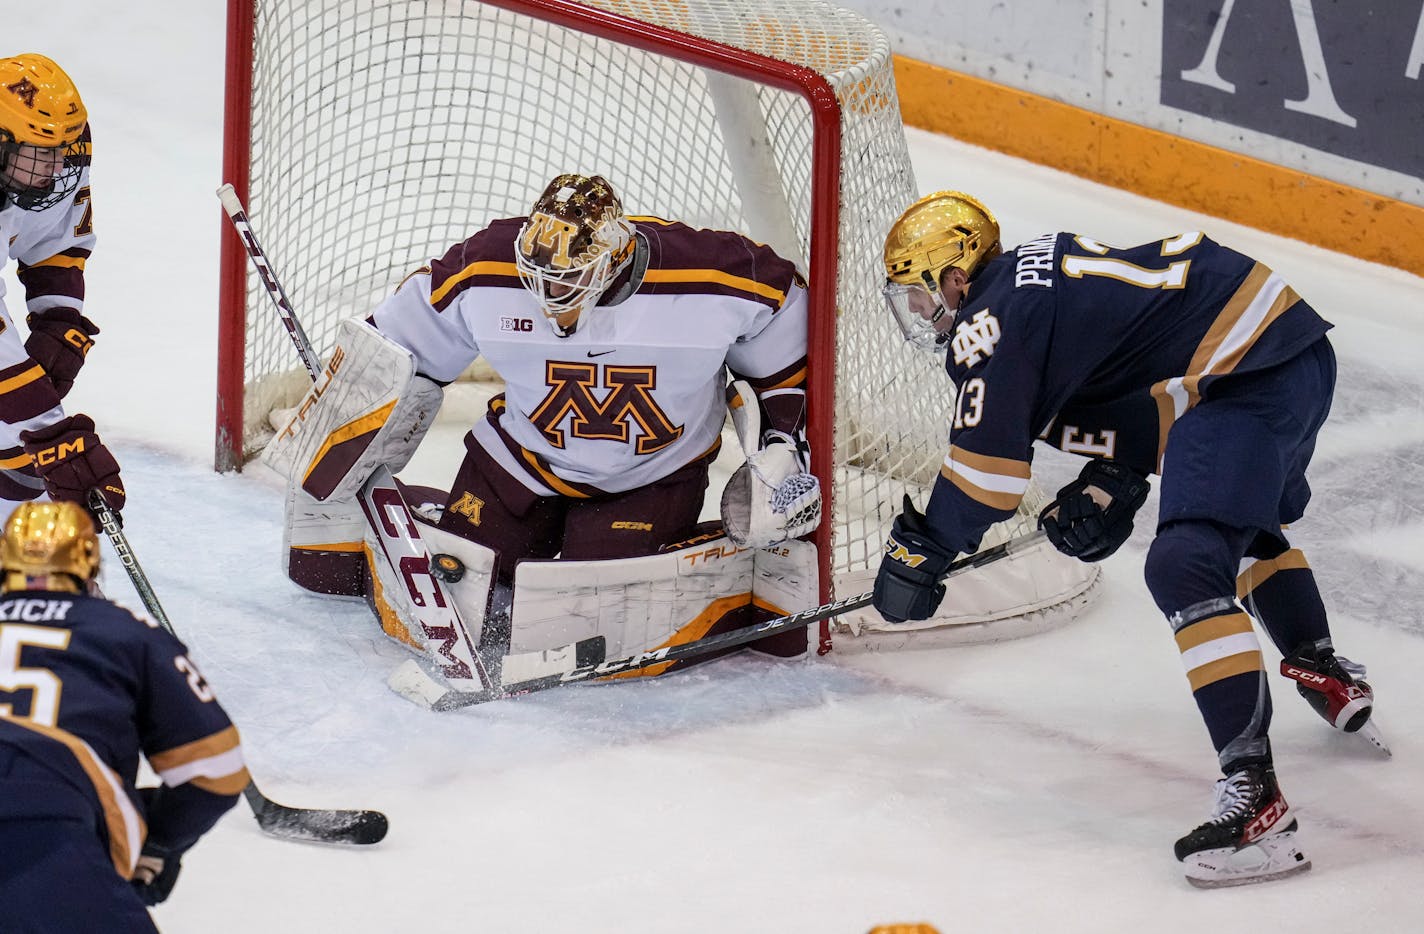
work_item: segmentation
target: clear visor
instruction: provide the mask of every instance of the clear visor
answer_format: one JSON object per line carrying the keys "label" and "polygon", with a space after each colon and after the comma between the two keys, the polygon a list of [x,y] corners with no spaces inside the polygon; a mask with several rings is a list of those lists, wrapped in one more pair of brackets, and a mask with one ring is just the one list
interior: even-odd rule
{"label": "clear visor", "polygon": [[937,292],[932,293],[923,285],[888,282],[882,289],[882,294],[893,317],[908,342],[921,349],[944,353],[954,315],[948,314]]}
{"label": "clear visor", "polygon": [[538,265],[516,250],[516,265],[522,284],[537,300],[545,317],[550,320],[557,333],[563,334],[575,324],[582,312],[596,303],[607,283],[607,273],[611,257],[609,253],[603,253],[588,263],[565,270],[554,270]]}

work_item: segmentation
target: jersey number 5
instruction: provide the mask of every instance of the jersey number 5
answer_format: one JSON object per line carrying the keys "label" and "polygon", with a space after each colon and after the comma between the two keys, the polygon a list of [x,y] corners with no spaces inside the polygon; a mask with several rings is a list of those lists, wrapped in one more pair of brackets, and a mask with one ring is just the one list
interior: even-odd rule
{"label": "jersey number 5", "polygon": [[[71,634],[69,630],[16,624],[0,624],[0,692],[32,691],[28,719],[44,726],[53,727],[57,725],[62,686],[62,680],[47,669],[20,667],[20,651],[26,646],[63,650],[68,647]],[[0,703],[0,715],[13,716],[12,704]]]}

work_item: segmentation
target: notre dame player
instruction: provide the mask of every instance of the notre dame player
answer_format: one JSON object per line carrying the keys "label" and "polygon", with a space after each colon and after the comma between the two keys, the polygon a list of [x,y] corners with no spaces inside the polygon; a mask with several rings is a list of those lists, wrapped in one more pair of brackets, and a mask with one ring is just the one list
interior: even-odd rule
{"label": "notre dame player", "polygon": [[[0,544],[0,837],[0,928],[9,934],[80,934],[84,932],[155,932],[146,907],[165,899],[177,879],[181,856],[234,804],[248,780],[237,732],[182,643],[166,631],[93,593],[100,550],[93,523],[85,509],[73,503],[22,504],[7,521]],[[135,787],[141,754],[163,782],[156,787]]]}
{"label": "notre dame player", "polygon": [[874,605],[890,621],[927,618],[945,592],[938,578],[956,553],[972,553],[989,525],[1012,514],[1027,488],[1035,439],[1091,459],[1041,516],[1040,523],[1059,550],[1091,562],[1110,556],[1128,537],[1153,473],[1161,475],[1159,523],[1146,560],[1146,584],[1171,627],[1223,772],[1213,817],[1175,844],[1190,881],[1207,886],[1259,881],[1310,867],[1294,840],[1296,820],[1276,784],[1268,735],[1271,713],[1263,657],[1250,617],[1258,618],[1284,657],[1281,669],[1328,722],[1344,731],[1364,730],[1384,748],[1369,718],[1373,699],[1362,668],[1334,654],[1325,610],[1312,571],[1281,529],[1301,518],[1311,493],[1304,474],[1331,403],[1336,370],[1325,321],[1267,266],[1193,231],[1124,249],[1075,233],[1047,233],[1004,253],[996,220],[982,203],[960,192],[937,192],[915,201],[892,226],[885,247],[888,307],[909,341],[943,354],[958,392],[947,456],[922,516],[909,502],[895,522],[875,586]]}

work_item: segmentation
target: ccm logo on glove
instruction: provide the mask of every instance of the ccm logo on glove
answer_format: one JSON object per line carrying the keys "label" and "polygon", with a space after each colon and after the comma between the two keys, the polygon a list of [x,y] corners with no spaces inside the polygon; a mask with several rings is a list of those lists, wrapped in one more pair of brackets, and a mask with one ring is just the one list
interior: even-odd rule
{"label": "ccm logo on glove", "polygon": [[31,333],[25,344],[26,352],[45,372],[61,398],[69,392],[94,343],[93,336],[99,334],[99,328],[73,308],[59,307],[28,315],[27,320]]}
{"label": "ccm logo on glove", "polygon": [[85,449],[85,439],[82,435],[70,441],[63,442],[53,446],[36,450],[32,455],[35,462],[38,466],[48,466],[72,456],[84,453]]}
{"label": "ccm logo on glove", "polygon": [[49,495],[57,501],[87,502],[89,489],[96,487],[101,490],[111,509],[120,511],[127,498],[116,460],[94,432],[95,424],[89,416],[80,414],[66,417],[51,425],[37,430],[21,432],[20,439],[26,452],[32,459]]}
{"label": "ccm logo on glove", "polygon": [[898,542],[893,538],[888,538],[885,547],[885,553],[890,559],[901,563],[913,568],[917,568],[927,559],[927,555],[912,553],[904,545]]}

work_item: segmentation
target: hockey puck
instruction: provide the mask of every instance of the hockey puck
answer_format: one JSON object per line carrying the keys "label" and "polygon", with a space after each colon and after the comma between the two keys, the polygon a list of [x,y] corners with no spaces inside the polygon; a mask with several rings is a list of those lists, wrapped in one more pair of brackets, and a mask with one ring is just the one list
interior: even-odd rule
{"label": "hockey puck", "polygon": [[444,583],[454,583],[462,579],[466,569],[462,561],[453,555],[442,553],[431,556],[431,574]]}

